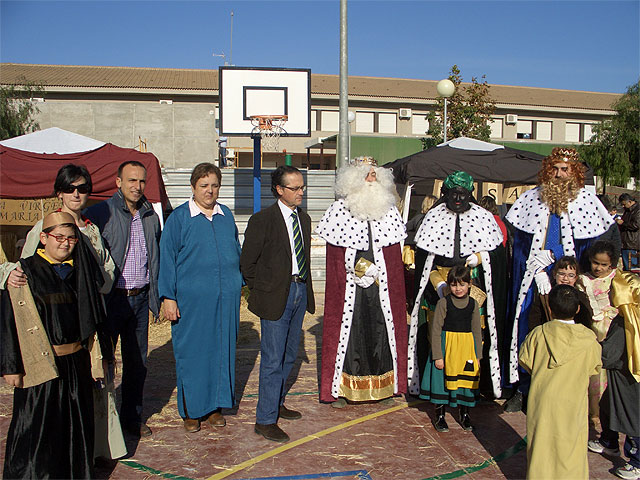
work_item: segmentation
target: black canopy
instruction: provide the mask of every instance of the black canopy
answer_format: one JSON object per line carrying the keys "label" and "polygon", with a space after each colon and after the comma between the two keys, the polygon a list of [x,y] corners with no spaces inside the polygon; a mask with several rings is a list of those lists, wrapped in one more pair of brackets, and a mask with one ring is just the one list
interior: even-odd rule
{"label": "black canopy", "polygon": [[[480,184],[484,182],[501,183],[506,187],[516,185],[532,185],[536,183],[543,156],[535,153],[462,137],[397,160],[384,166],[393,170],[393,176],[400,192],[408,184],[413,185],[411,208],[417,210],[421,198],[433,191],[434,179],[444,180],[449,174],[459,170],[467,172]],[[593,174],[589,167],[584,183],[593,185]],[[476,197],[479,192],[473,192]]]}
{"label": "black canopy", "polygon": [[[478,182],[512,183],[519,184],[535,184],[543,156],[535,153],[468,139],[456,139],[445,145],[437,146],[397,160],[384,166],[393,169],[394,176],[396,183],[404,184],[408,183],[413,184],[426,179],[443,179],[453,172],[460,170],[467,172]],[[474,145],[485,149],[473,149],[459,148],[460,141],[466,141],[468,146]],[[495,148],[492,152],[486,148]]]}

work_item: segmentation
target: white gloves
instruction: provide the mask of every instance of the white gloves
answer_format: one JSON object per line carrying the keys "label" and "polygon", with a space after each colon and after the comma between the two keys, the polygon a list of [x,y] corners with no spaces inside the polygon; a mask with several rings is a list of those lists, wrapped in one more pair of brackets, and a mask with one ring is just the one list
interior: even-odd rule
{"label": "white gloves", "polygon": [[372,276],[366,275],[359,277],[356,275],[354,275],[354,281],[356,285],[362,288],[367,288],[371,286],[375,281],[376,278]]}
{"label": "white gloves", "polygon": [[538,272],[547,268],[547,267],[555,262],[555,260],[551,250],[542,250],[527,261],[527,270],[535,272]]}
{"label": "white gloves", "polygon": [[549,294],[551,288],[551,284],[548,276],[545,271],[541,271],[536,273],[534,277],[537,285],[539,294],[544,295]]}
{"label": "white gloves", "polygon": [[371,286],[375,282],[378,277],[379,273],[379,269],[374,263],[370,263],[362,276],[357,276],[360,274],[353,272],[352,274],[354,283],[358,286],[362,288],[367,288]]}
{"label": "white gloves", "polygon": [[437,285],[436,290],[439,297],[439,298],[443,298],[444,296],[444,290],[447,286],[446,282],[442,281]]}
{"label": "white gloves", "polygon": [[373,262],[367,269],[364,276],[372,277],[374,281],[377,279],[379,273],[379,269],[377,267]]}
{"label": "white gloves", "polygon": [[472,268],[476,267],[479,263],[478,255],[474,254],[470,254],[466,259],[465,265],[471,268]]}

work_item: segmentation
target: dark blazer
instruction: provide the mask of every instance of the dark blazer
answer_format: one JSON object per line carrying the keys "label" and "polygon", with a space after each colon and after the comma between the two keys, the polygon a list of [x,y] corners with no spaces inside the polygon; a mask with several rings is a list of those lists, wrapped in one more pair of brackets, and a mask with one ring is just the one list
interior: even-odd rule
{"label": "dark blazer", "polygon": [[[286,224],[277,202],[271,206],[262,210],[251,217],[246,228],[240,260],[241,271],[250,291],[248,302],[248,309],[261,318],[269,320],[278,320],[285,310],[291,282],[292,254]],[[298,207],[298,216],[301,226],[305,254],[310,267],[311,219],[307,213]],[[315,313],[315,303],[312,285],[311,272],[307,280],[307,312]]]}

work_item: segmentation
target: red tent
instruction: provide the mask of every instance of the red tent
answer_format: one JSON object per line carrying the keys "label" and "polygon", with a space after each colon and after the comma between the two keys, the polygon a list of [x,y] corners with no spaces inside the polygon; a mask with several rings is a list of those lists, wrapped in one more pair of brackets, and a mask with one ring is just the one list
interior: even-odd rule
{"label": "red tent", "polygon": [[63,165],[70,163],[84,165],[92,175],[93,191],[90,198],[97,200],[103,200],[112,196],[116,190],[115,180],[118,167],[122,162],[134,160],[143,164],[147,171],[145,195],[151,203],[161,203],[164,209],[170,204],[165,189],[158,160],[152,153],[143,153],[133,149],[121,147],[108,143],[101,147],[90,151],[67,154],[43,154],[19,150],[0,145],[0,197],[17,199],[24,198],[39,198],[51,196],[57,172]]}

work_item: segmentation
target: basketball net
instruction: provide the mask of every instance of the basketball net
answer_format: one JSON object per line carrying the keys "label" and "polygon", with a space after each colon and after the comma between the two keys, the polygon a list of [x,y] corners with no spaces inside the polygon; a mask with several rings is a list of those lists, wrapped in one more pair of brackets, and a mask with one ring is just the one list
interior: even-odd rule
{"label": "basketball net", "polygon": [[251,136],[260,135],[261,139],[261,148],[264,150],[273,151],[277,151],[279,147],[279,139],[282,133],[287,133],[283,127],[288,118],[287,115],[258,115],[250,117],[253,127]]}

